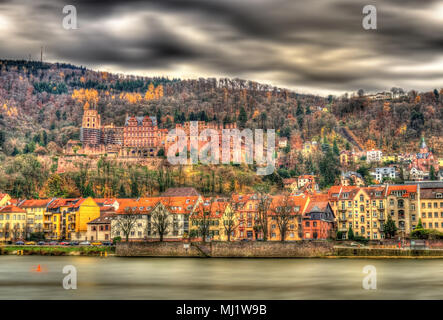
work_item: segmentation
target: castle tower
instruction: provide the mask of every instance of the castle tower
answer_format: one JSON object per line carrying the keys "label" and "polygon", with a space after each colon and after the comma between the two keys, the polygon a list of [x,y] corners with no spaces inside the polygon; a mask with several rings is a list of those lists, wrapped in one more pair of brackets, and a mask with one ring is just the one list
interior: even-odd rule
{"label": "castle tower", "polygon": [[96,110],[90,109],[88,101],[86,102],[84,108],[84,112],[82,121],[82,125],[80,135],[81,142],[85,145],[98,146],[100,143],[100,139],[101,121],[100,116]]}

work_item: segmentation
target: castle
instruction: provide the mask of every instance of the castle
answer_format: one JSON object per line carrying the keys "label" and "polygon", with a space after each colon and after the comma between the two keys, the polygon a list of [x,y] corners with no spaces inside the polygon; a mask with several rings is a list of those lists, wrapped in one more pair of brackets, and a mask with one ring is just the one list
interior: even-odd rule
{"label": "castle", "polygon": [[[162,145],[161,141],[164,141],[163,136],[166,130],[159,130],[156,118],[147,116],[142,117],[126,116],[124,127],[117,127],[112,123],[109,125],[102,125],[100,115],[97,110],[85,106],[80,133],[80,140],[82,144],[82,153],[91,154],[101,154],[105,153],[128,157],[154,157]],[[75,142],[72,142],[67,148],[69,152]]]}
{"label": "castle", "polygon": [[[123,127],[117,127],[112,123],[108,125],[102,125],[100,115],[97,110],[85,105],[80,134],[80,142],[76,141],[68,141],[66,148],[66,154],[88,154],[92,155],[105,154],[128,158],[133,157],[141,158],[156,157],[160,149],[164,149],[166,155],[169,146],[176,142],[176,139],[168,139],[168,129],[159,129],[156,117],[144,116],[126,116],[125,122]],[[215,122],[208,122],[198,121],[198,132],[192,133],[190,129],[190,123],[176,124],[174,129],[180,129],[184,131],[189,138],[192,135],[198,135],[202,131],[206,129],[213,129],[221,132],[222,129],[237,129],[236,123],[224,124],[219,124]],[[206,142],[200,141],[199,140],[199,147]]]}

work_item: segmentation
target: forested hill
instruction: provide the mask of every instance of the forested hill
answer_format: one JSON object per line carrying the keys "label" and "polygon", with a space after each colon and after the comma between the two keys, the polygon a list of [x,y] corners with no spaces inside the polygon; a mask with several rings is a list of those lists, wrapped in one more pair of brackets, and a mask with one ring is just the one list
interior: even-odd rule
{"label": "forested hill", "polygon": [[62,63],[51,64],[32,61],[0,60],[0,146],[5,156],[33,152],[38,148],[44,153],[51,142],[52,147],[62,148],[69,139],[78,139],[84,103],[93,104],[100,112],[103,124],[112,123],[122,126],[125,113],[139,115],[147,114],[157,116],[161,127],[172,127],[174,123],[190,120],[202,120],[224,122],[236,122],[241,127],[258,128],[275,128],[281,136],[298,136],[302,141],[335,139],[340,148],[356,139],[357,143],[365,148],[377,147],[385,151],[401,152],[415,150],[421,136],[425,136],[429,145],[440,155],[442,149],[443,123],[443,89],[430,87],[430,92],[419,92],[413,91],[389,101],[372,101],[361,92],[357,95],[336,97],[330,96],[300,95],[293,91],[278,88],[248,80],[216,78],[190,80],[129,76],[89,70],[85,68]]}

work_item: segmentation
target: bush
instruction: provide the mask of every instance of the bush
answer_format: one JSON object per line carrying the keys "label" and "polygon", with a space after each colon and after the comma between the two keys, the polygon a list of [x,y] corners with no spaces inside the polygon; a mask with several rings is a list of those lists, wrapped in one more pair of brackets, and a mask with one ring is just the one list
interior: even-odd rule
{"label": "bush", "polygon": [[352,240],[359,242],[364,243],[362,244],[367,244],[369,240],[364,237],[360,236],[354,236],[354,239]]}
{"label": "bush", "polygon": [[29,239],[31,241],[45,241],[45,236],[44,232],[35,232],[30,234]]}
{"label": "bush", "polygon": [[416,228],[415,230],[411,232],[411,238],[414,239],[443,239],[443,233],[438,231],[439,230],[431,229]]}

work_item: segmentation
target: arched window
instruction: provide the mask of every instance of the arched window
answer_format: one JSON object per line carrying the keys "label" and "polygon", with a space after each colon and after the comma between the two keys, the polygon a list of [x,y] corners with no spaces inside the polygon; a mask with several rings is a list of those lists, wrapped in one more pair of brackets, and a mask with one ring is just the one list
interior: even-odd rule
{"label": "arched window", "polygon": [[398,206],[399,208],[403,208],[404,206],[404,200],[400,199],[398,201]]}

